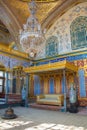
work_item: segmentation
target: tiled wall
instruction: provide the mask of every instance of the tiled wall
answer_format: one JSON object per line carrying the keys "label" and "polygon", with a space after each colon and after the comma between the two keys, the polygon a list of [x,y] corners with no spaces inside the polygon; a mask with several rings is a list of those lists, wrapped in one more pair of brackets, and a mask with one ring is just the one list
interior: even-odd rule
{"label": "tiled wall", "polygon": [[[57,20],[56,21],[52,27],[50,28],[46,34],[46,40],[45,42],[41,44],[39,48],[37,47],[38,52],[37,55],[37,59],[44,58],[46,57],[46,53],[45,50],[47,42],[46,42],[49,38],[53,36],[53,37],[55,36],[57,38],[58,48],[57,47],[58,51],[58,54],[65,54],[69,52],[73,52],[73,48],[71,46],[71,38],[72,40],[71,35],[73,34],[70,34],[70,26],[72,25],[73,21],[80,17],[86,17],[86,22],[85,20],[86,26],[86,32],[87,30],[87,21],[86,23],[87,19],[87,2],[83,2],[85,3],[81,3],[75,6],[70,9]],[[87,43],[87,38],[86,41]],[[80,48],[79,49],[80,51]]]}
{"label": "tiled wall", "polygon": [[27,67],[31,64],[30,63],[23,60],[17,60],[17,59],[6,56],[0,54],[0,63],[4,65],[4,66],[8,68],[8,67],[13,68],[15,66],[21,65],[25,67]]}

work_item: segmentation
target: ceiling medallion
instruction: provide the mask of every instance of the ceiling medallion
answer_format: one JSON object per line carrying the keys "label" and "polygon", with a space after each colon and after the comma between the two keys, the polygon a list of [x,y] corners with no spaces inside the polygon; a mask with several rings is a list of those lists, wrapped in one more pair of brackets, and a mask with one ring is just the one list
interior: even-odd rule
{"label": "ceiling medallion", "polygon": [[[59,0],[35,0],[35,2],[41,3],[48,2],[55,2]],[[27,2],[31,2],[33,0],[22,0],[20,1]]]}

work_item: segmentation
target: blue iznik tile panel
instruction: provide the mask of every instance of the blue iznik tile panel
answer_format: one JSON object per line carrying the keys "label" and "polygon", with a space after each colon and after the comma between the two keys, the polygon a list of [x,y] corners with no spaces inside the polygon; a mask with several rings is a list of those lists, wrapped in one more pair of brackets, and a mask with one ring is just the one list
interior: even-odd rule
{"label": "blue iznik tile panel", "polygon": [[58,41],[56,36],[52,36],[48,38],[46,42],[46,50],[45,48],[46,52],[46,57],[54,56],[58,54]]}
{"label": "blue iznik tile panel", "polygon": [[80,69],[78,73],[79,75],[79,79],[80,85],[79,83],[80,91],[80,97],[86,97],[86,93],[85,80],[85,73],[83,69]]}
{"label": "blue iznik tile panel", "polygon": [[40,65],[51,63],[53,63],[61,61],[66,60],[70,62],[72,62],[76,60],[78,60],[87,59],[87,54],[79,54],[81,55],[71,56],[66,56],[62,58],[55,58],[51,60],[51,59],[45,61],[41,61],[36,63],[37,66]]}
{"label": "blue iznik tile panel", "polygon": [[25,67],[31,66],[30,65],[30,63],[28,62],[26,62],[22,60],[17,60],[17,59],[6,56],[0,55],[0,63],[2,64],[6,67],[14,68],[12,67],[16,66],[21,65]]}
{"label": "blue iznik tile panel", "polygon": [[79,16],[81,17],[77,17],[72,23],[70,27],[71,40],[71,44],[72,50],[77,50],[75,49],[83,48],[87,47],[87,17],[83,16]]}
{"label": "blue iznik tile panel", "polygon": [[79,48],[79,50],[83,48],[83,47],[86,48],[87,46],[85,46],[87,43],[87,2],[83,2],[85,3],[81,3],[75,6],[70,9],[59,18],[56,21],[51,27],[48,31],[46,37],[48,38],[52,36],[53,35],[57,37],[58,39],[58,54],[65,54],[69,52],[73,52],[73,50],[78,50]]}

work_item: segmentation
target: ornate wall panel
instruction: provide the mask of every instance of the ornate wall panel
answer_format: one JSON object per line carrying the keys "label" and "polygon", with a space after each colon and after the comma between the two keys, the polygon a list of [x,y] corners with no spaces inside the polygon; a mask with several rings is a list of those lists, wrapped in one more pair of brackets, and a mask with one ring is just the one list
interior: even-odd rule
{"label": "ornate wall panel", "polygon": [[54,78],[52,77],[50,77],[49,82],[49,93],[53,94],[54,92],[55,94],[54,85]]}
{"label": "ornate wall panel", "polygon": [[76,49],[83,48],[87,47],[87,17],[81,16],[79,17],[77,17],[72,23],[70,27],[71,37],[71,46],[73,50]]}
{"label": "ornate wall panel", "polygon": [[46,57],[53,56],[57,55],[58,53],[58,41],[56,36],[51,36],[53,37],[49,37],[46,42]]}
{"label": "ornate wall panel", "polygon": [[54,79],[55,81],[55,93],[61,93],[61,77],[58,75],[56,75]]}
{"label": "ornate wall panel", "polygon": [[[70,27],[73,21],[77,18],[82,16],[83,17],[87,17],[87,2],[83,2],[85,3],[81,3],[75,6],[70,9],[57,20],[54,24],[55,25],[52,25],[46,34],[46,39],[47,39],[52,36],[56,36],[58,39],[58,49],[57,47],[58,51],[58,54],[64,54],[69,52],[73,52],[73,47],[71,47],[72,39],[71,41]],[[39,49],[38,51],[37,58],[38,59],[47,57],[46,56],[44,52],[44,49],[46,45],[45,43],[41,45]],[[39,51],[40,49],[41,53],[39,53]]]}
{"label": "ornate wall panel", "polygon": [[36,75],[34,75],[34,95],[41,94],[41,90],[40,81],[40,77]]}
{"label": "ornate wall panel", "polygon": [[80,69],[78,73],[79,73],[79,77],[80,87],[80,97],[86,97],[86,92],[85,83],[85,79],[84,75],[85,73],[83,69]]}
{"label": "ornate wall panel", "polygon": [[[82,25],[81,22],[84,21],[85,21],[83,24],[87,22],[86,21],[85,19],[87,19],[82,17],[86,16],[85,17],[87,16],[87,2],[83,3],[82,3],[75,6],[69,10],[57,20],[53,26],[52,26],[48,32],[47,37],[49,37],[51,35],[56,35],[58,37],[59,45],[59,54],[65,53],[73,51],[71,47],[71,43],[72,43],[71,41],[70,28],[71,25],[74,20],[79,17],[80,18],[76,21],[80,22],[78,23]],[[82,27],[85,26],[84,24]],[[79,35],[81,35],[80,33]]]}

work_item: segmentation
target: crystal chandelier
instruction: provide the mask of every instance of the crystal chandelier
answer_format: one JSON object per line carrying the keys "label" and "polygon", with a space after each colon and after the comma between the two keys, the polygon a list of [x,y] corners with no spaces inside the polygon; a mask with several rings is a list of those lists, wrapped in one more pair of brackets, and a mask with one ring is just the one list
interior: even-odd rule
{"label": "crystal chandelier", "polygon": [[37,16],[36,18],[37,5],[34,0],[32,0],[29,4],[30,16],[27,20],[26,24],[23,25],[23,29],[22,30],[21,29],[19,33],[20,43],[22,46],[23,50],[27,53],[29,53],[35,51],[36,46],[44,41],[44,35],[45,31],[46,30],[42,31],[41,26],[38,21]]}

